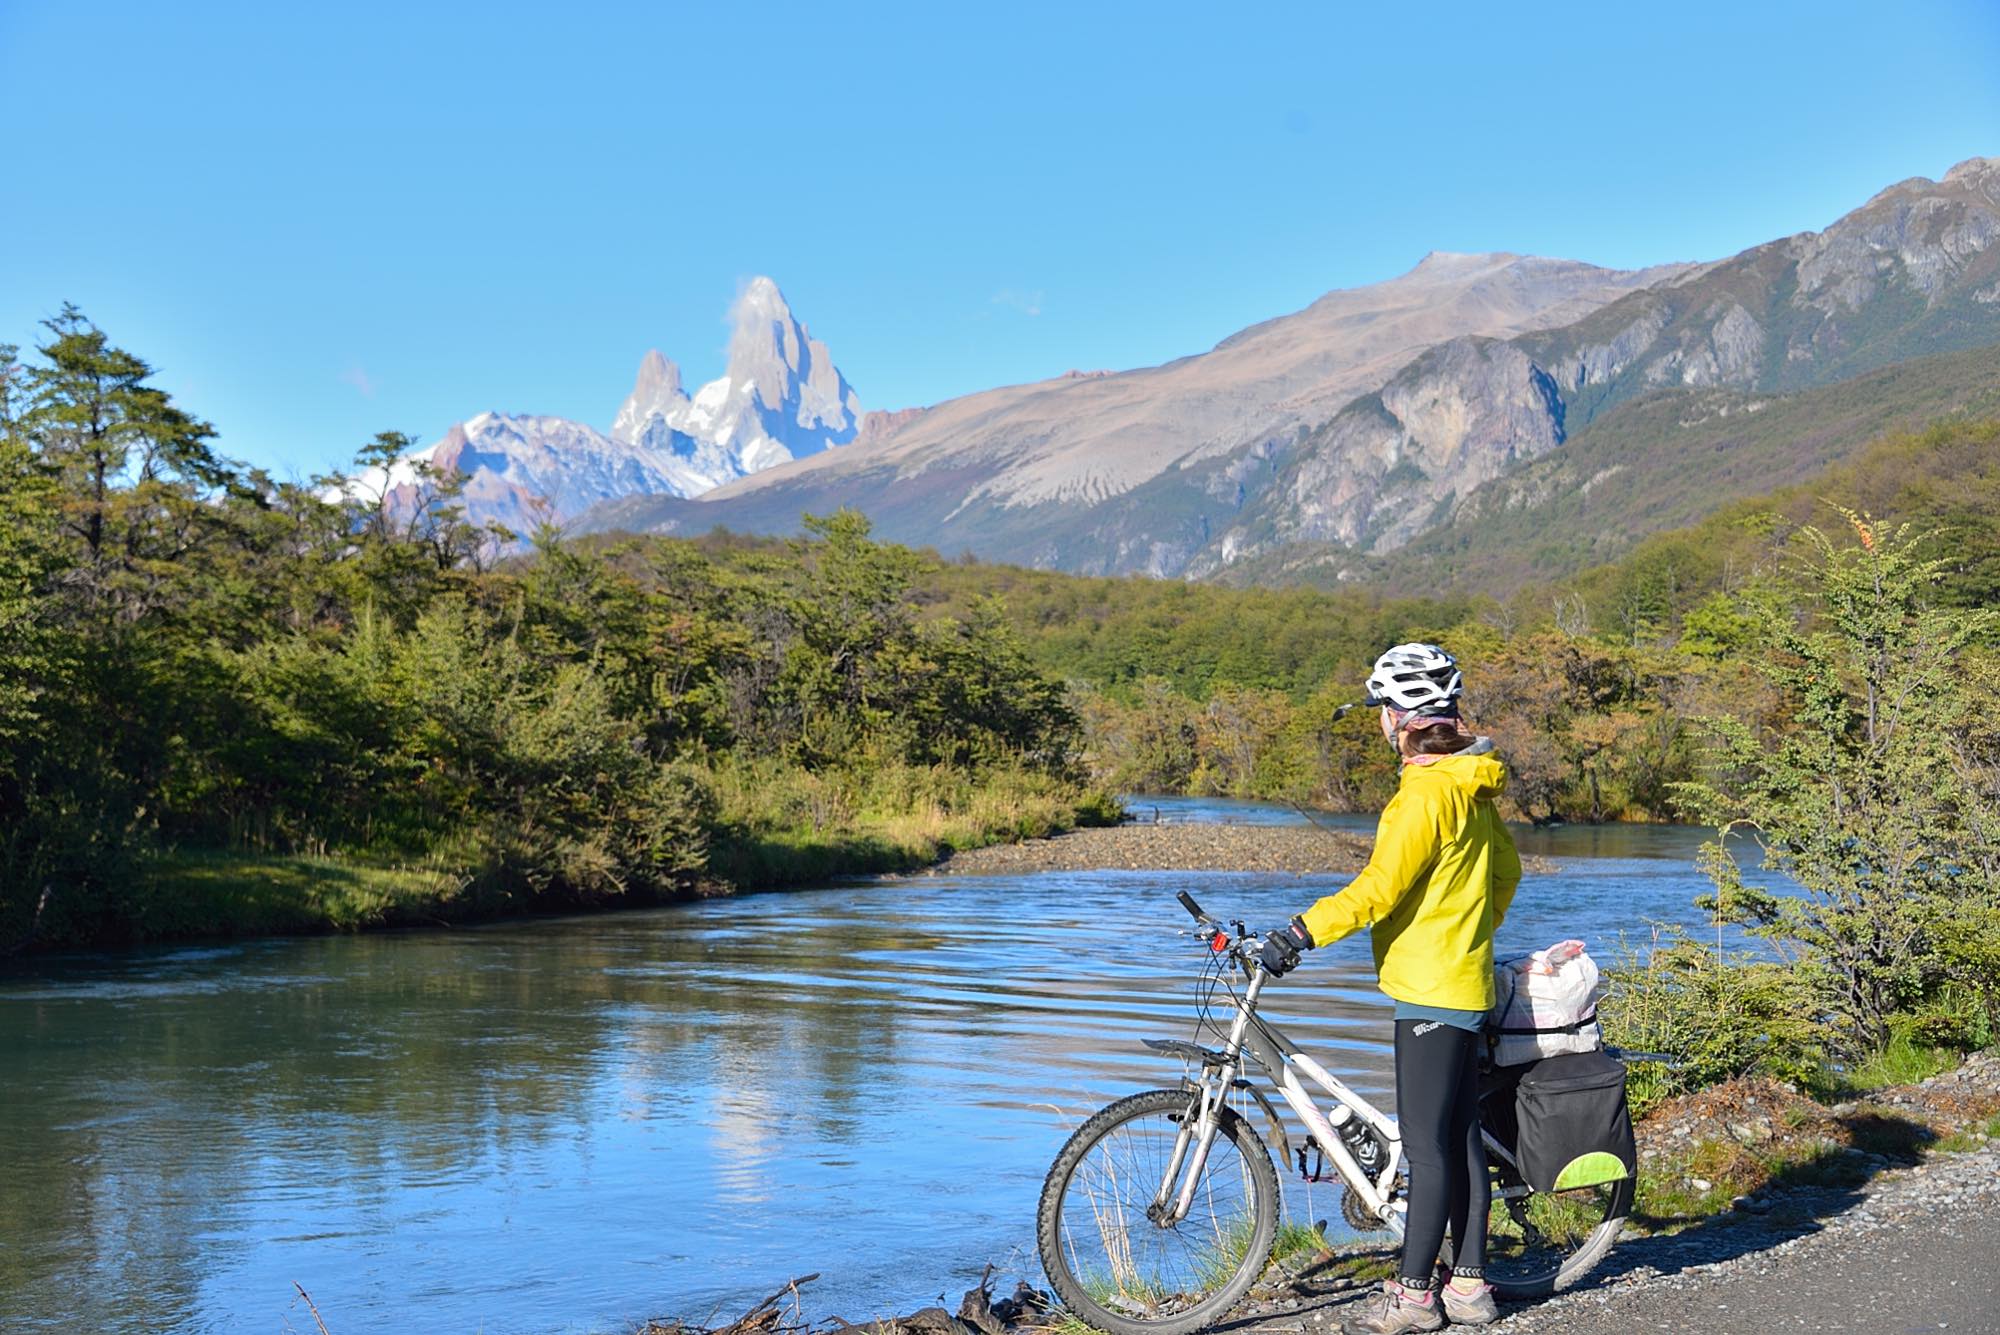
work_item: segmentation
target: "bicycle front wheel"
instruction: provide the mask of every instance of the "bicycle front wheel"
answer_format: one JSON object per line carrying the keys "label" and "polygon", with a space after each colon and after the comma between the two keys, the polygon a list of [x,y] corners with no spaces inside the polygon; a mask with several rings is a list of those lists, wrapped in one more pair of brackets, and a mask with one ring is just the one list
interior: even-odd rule
{"label": "bicycle front wheel", "polygon": [[1261,1137],[1233,1111],[1222,1110],[1219,1130],[1193,1187],[1191,1207],[1178,1222],[1161,1224],[1154,1204],[1165,1188],[1169,1202],[1187,1188],[1185,1164],[1168,1184],[1178,1137],[1198,1108],[1197,1096],[1186,1090],[1157,1090],[1130,1096],[1096,1113],[1070,1138],[1047,1176],[1038,1211],[1038,1244],[1043,1265],[1058,1296],[1076,1317],[1112,1335],[1183,1335],[1219,1320],[1255,1284],[1268,1262],[1275,1237],[1279,1191],[1277,1176]]}

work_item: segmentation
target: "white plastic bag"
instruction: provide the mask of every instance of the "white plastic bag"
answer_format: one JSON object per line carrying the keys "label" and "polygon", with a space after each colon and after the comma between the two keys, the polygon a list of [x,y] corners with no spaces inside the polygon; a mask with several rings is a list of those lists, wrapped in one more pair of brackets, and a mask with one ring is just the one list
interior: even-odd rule
{"label": "white plastic bag", "polygon": [[1560,1054],[1594,1051],[1602,1047],[1602,1035],[1595,1018],[1597,1001],[1605,991],[1598,968],[1580,940],[1568,940],[1529,954],[1495,963],[1496,1003],[1488,1019],[1488,1028],[1496,1033],[1493,1062],[1501,1066],[1517,1065]]}

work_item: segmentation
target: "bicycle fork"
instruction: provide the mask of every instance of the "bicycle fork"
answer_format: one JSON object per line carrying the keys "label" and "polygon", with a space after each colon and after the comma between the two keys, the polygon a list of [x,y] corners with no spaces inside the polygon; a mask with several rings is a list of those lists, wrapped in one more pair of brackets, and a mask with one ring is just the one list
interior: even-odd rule
{"label": "bicycle fork", "polygon": [[1223,1050],[1223,1061],[1211,1077],[1205,1070],[1200,1083],[1200,1100],[1193,1117],[1184,1119],[1155,1197],[1146,1210],[1146,1217],[1161,1229],[1177,1226],[1189,1212],[1221,1123],[1223,1100],[1236,1079],[1251,1013],[1269,975],[1259,970],[1251,980]]}

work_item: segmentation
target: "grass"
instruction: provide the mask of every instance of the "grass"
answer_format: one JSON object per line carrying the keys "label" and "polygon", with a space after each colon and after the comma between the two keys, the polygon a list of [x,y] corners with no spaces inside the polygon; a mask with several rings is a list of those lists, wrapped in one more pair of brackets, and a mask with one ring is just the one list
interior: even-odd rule
{"label": "grass", "polygon": [[[950,767],[889,766],[819,773],[773,764],[744,763],[705,772],[718,809],[709,826],[707,874],[683,891],[775,888],[823,881],[839,875],[907,871],[931,864],[950,851],[1059,833],[1083,824],[1113,823],[1123,814],[1114,797],[1028,768],[995,767],[976,774]],[[399,860],[355,854],[289,855],[253,851],[181,848],[139,855],[127,874],[135,893],[117,896],[114,910],[81,897],[55,896],[42,939],[96,943],[335,932],[491,918],[538,907],[530,888],[490,869],[475,876],[482,854],[472,840],[459,840],[418,858]],[[555,896],[545,906],[567,911],[597,903],[658,903],[659,893],[640,897]]]}
{"label": "grass", "polygon": [[820,880],[833,875],[906,871],[931,864],[949,852],[1063,833],[1082,824],[1111,824],[1123,815],[1116,801],[1107,794],[1029,769],[994,768],[977,775],[958,768],[887,765],[817,772],[769,764],[747,763],[716,768],[709,779],[719,807],[708,861],[712,874],[738,888],[766,888]]}
{"label": "grass", "polygon": [[1076,1316],[1065,1311],[1057,1314],[1053,1323],[1049,1329],[1053,1335],[1103,1335],[1097,1329]]}
{"label": "grass", "polygon": [[[1565,1245],[1574,1245],[1604,1221],[1608,1202],[1603,1193],[1610,1188],[1599,1187],[1554,1193],[1539,1193],[1529,1198],[1525,1210],[1530,1222],[1545,1239]],[[1498,1241],[1510,1238],[1518,1229],[1504,1203],[1496,1199],[1492,1206],[1492,1222],[1489,1229],[1489,1249]]]}
{"label": "grass", "polygon": [[388,923],[434,920],[453,916],[464,879],[435,867],[394,865],[347,857],[290,856],[205,850],[180,850],[144,858],[135,869],[140,894],[126,924],[131,935],[144,939],[218,935],[251,935],[354,930]]}
{"label": "grass", "polygon": [[[1280,1221],[1275,1234],[1271,1258],[1273,1264],[1301,1255],[1315,1255],[1329,1250],[1328,1241],[1318,1226],[1291,1221]],[[1211,1266],[1205,1267],[1204,1281],[1212,1286],[1225,1280],[1239,1262],[1251,1225],[1245,1220],[1243,1243],[1231,1241]],[[1392,1275],[1395,1263],[1393,1255],[1385,1258],[1371,1255],[1343,1259],[1338,1269],[1341,1274],[1368,1272],[1367,1281]],[[1056,1314],[1053,1324],[1048,1329],[1051,1335],[1103,1335],[1098,1330],[1072,1313],[1064,1311]],[[1094,1300],[1104,1303],[1122,1290],[1102,1278],[1085,1281],[1085,1287]],[[1130,1295],[1133,1287],[1128,1285],[1121,1291]]]}
{"label": "grass", "polygon": [[[1930,1127],[1915,1119],[1886,1113],[1862,1113],[1842,1119],[1852,1148],[1830,1139],[1771,1140],[1754,1149],[1730,1139],[1704,1141],[1679,1154],[1648,1163],[1641,1172],[1631,1221],[1650,1233],[1671,1233],[1729,1211],[1738,1197],[1808,1187],[1856,1187],[1876,1172],[1869,1155],[1903,1163],[1919,1162],[1930,1153],[1975,1147],[1980,1143],[1969,1133],[1941,1140]],[[1987,1125],[2000,1128],[2000,1117]]]}
{"label": "grass", "polygon": [[2000,1115],[1996,1115],[1982,1124],[1956,1132],[1940,1140],[1930,1148],[1934,1153],[1961,1153],[1984,1148],[1991,1140],[2000,1139]]}
{"label": "grass", "polygon": [[1280,1262],[1301,1254],[1316,1254],[1329,1249],[1329,1243],[1318,1226],[1289,1221],[1279,1223],[1275,1237],[1272,1256],[1273,1262]]}
{"label": "grass", "polygon": [[1895,1032],[1886,1048],[1837,1074],[1827,1093],[1840,1097],[1849,1097],[1892,1086],[1915,1084],[1955,1068],[1962,1059],[1962,1054],[1952,1049],[1927,1046],[1916,1042],[1905,1032]]}

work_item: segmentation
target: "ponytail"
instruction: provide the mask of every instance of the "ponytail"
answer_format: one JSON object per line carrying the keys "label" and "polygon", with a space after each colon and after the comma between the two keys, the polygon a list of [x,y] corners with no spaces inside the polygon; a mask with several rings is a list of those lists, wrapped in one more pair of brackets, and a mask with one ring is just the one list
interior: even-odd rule
{"label": "ponytail", "polygon": [[1456,719],[1442,719],[1407,729],[1404,735],[1405,744],[1410,754],[1427,755],[1447,755],[1457,753],[1470,745],[1473,739]]}

